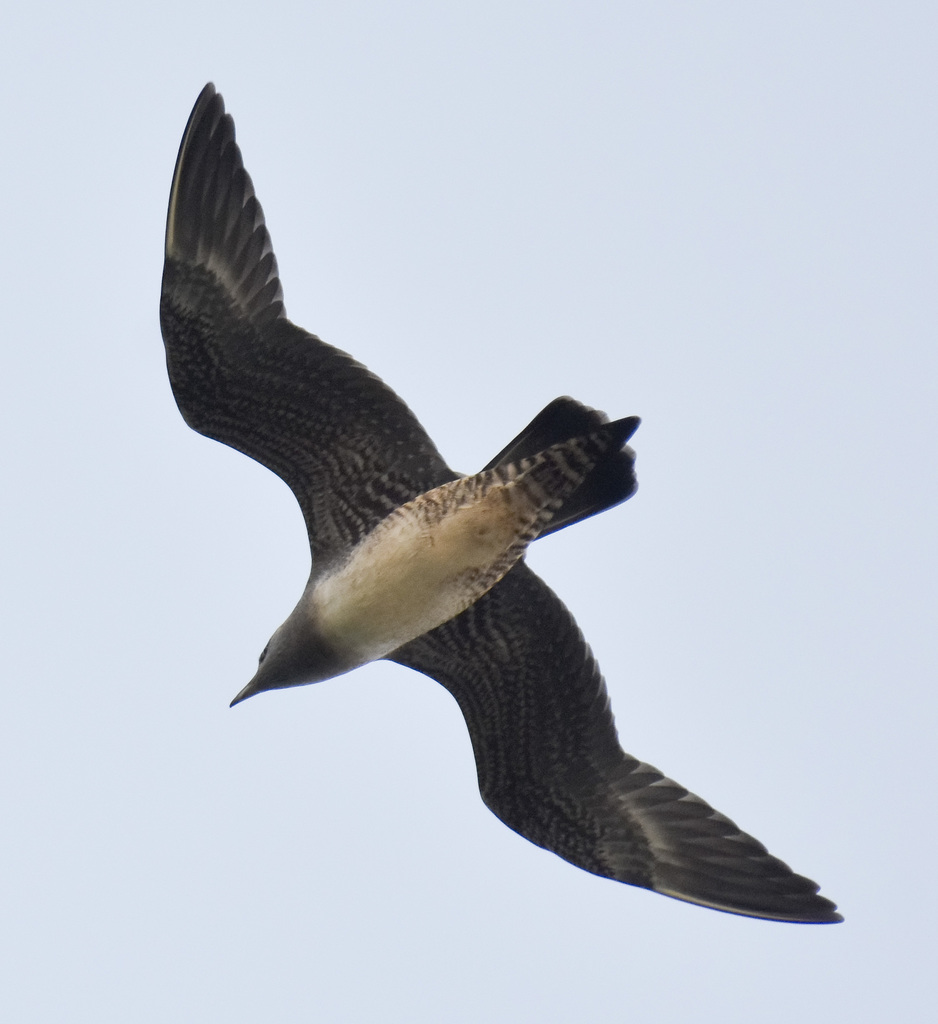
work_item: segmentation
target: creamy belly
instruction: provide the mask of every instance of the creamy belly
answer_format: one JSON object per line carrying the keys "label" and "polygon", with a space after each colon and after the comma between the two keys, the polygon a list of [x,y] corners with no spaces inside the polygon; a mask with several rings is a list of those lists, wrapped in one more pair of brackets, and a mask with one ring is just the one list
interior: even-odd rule
{"label": "creamy belly", "polygon": [[343,566],[329,577],[319,582],[313,591],[311,612],[324,639],[338,649],[353,653],[358,664],[377,659],[461,613],[492,587],[522,555],[527,544],[536,534],[533,525],[544,506],[533,503],[529,494],[513,480],[481,488],[470,478],[446,484],[397,509],[357,546]]}

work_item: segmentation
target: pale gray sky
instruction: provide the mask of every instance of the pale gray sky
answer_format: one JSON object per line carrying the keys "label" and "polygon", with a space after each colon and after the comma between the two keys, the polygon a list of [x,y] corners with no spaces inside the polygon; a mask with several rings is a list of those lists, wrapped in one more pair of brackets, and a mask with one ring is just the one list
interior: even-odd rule
{"label": "pale gray sky", "polygon": [[[144,12],[97,2],[35,5],[7,12],[0,48],[3,223],[0,324],[5,372],[2,579],[6,696],[0,722],[0,1015],[6,1021],[461,1022],[927,1020],[935,955],[936,509],[936,34],[938,11],[928,3],[348,3],[162,3]],[[727,917],[588,875],[513,835],[480,803],[468,736],[453,699],[432,681],[384,663],[321,685],[265,695],[229,711],[270,632],[294,606],[308,571],[305,532],[292,495],[270,472],[186,428],[169,393],[157,316],[165,210],[176,150],[193,101],[210,78],[224,95],[273,237],[290,317],[366,362],[408,401],[454,466],[478,469],[554,396],[567,393],[618,416],[638,413],[638,495],[623,507],[536,544],[529,559],[572,609],[605,670],[624,747],[705,797],[839,902],[845,924],[815,929]]]}

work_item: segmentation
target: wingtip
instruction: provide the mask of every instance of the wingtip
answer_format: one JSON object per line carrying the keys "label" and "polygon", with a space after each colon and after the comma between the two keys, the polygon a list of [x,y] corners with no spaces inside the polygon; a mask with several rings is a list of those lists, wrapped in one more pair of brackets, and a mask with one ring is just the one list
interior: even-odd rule
{"label": "wingtip", "polygon": [[708,909],[733,915],[777,922],[809,925],[842,923],[844,919],[833,902],[816,893],[809,899],[801,899],[787,907],[784,900],[739,900],[711,898],[670,888],[653,886],[653,890],[661,895]]}
{"label": "wingtip", "polygon": [[180,173],[183,166],[193,138],[193,131],[203,118],[207,106],[217,98],[222,114],[224,110],[224,102],[212,82],[208,82],[201,91],[190,113],[180,144],[175,165],[169,203],[164,241],[164,256],[169,257],[173,256],[177,247],[177,212],[179,203]]}
{"label": "wingtip", "polygon": [[164,269],[163,294],[171,304],[186,306],[205,304],[204,283],[191,284],[193,276],[208,271],[226,294],[221,301],[226,308],[232,300],[244,316],[259,327],[286,316],[276,259],[261,207],[237,145],[234,122],[213,82],[203,87],[190,114],[178,152],[169,199],[164,246]]}

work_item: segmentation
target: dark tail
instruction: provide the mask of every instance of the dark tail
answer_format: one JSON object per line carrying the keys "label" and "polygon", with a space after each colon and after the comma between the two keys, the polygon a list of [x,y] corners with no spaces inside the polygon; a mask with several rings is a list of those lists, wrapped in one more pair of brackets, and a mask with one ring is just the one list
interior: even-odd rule
{"label": "dark tail", "polygon": [[616,435],[617,443],[602,456],[585,480],[564,503],[540,536],[546,535],[620,504],[635,493],[637,486],[634,470],[635,453],[625,444],[640,424],[639,417],[630,417],[610,423],[604,413],[590,408],[569,397],[561,397],[550,403],[513,441],[485,466],[484,470],[534,456],[553,445],[593,432],[603,427]]}

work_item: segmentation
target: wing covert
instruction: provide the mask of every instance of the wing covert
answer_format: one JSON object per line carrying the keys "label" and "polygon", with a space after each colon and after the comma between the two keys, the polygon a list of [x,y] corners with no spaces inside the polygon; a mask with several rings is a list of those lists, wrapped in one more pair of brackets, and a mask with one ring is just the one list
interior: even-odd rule
{"label": "wing covert", "polygon": [[204,89],[193,110],[180,146],[169,202],[160,313],[170,379],[181,414],[193,429],[239,450],[277,473],[295,493],[305,518],[314,560],[323,566],[362,537],[391,510],[455,476],[411,411],[388,386],[349,356],[291,323],[285,315],[276,261],[261,209],[235,140],[234,123],[211,84]]}
{"label": "wing covert", "polygon": [[622,752],[601,673],[573,618],[553,592],[522,563],[473,606],[454,619],[395,652],[391,659],[431,676],[451,691],[461,708],[471,736],[482,798],[499,819],[526,838],[590,872],[731,913],[789,921],[828,922],[840,920],[833,903],[817,894],[817,885],[792,871],[734,823],[656,769]]}

